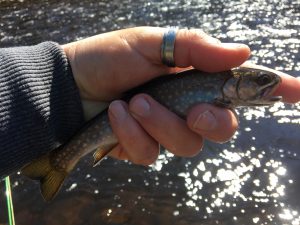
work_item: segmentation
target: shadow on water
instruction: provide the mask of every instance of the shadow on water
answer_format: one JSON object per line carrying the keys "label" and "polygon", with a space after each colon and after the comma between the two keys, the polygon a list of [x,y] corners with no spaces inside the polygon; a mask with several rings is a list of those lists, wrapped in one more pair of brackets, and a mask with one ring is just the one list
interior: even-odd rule
{"label": "shadow on water", "polygon": [[[17,224],[21,225],[98,224],[166,224],[205,224],[239,225],[260,224],[300,224],[300,206],[299,202],[300,176],[299,124],[300,120],[299,105],[290,106],[279,103],[270,108],[240,110],[240,129],[234,138],[226,144],[216,144],[207,142],[203,151],[196,157],[189,159],[175,157],[164,150],[156,163],[148,168],[134,165],[130,163],[106,159],[99,168],[91,168],[91,155],[83,159],[64,185],[63,190],[54,201],[49,204],[43,202],[36,184],[16,174],[12,176],[13,196]],[[131,1],[105,1],[87,0],[59,1],[55,0],[43,1],[30,0],[8,1],[0,0],[0,47],[33,44],[48,40],[64,43],[107,31],[128,27],[143,25],[161,26],[172,25],[201,28],[223,41],[247,43],[253,49],[251,61],[298,75],[300,66],[300,38],[299,34],[300,2],[290,0],[220,1],[197,0]],[[7,222],[4,191],[0,198],[0,225]],[[0,183],[2,191],[5,185]]]}

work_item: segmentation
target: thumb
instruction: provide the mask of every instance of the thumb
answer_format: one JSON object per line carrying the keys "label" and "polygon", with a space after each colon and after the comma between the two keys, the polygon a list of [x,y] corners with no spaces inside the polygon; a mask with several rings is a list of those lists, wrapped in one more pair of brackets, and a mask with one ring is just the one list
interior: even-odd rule
{"label": "thumb", "polygon": [[[200,29],[181,29],[177,31],[174,49],[174,54],[175,66],[183,68],[189,67],[191,66],[200,70],[211,72],[215,72],[227,70],[240,65],[247,60],[250,54],[250,50],[247,45],[234,43],[222,43],[218,40],[208,35]],[[139,27],[135,28],[131,28],[135,31],[132,33],[138,34],[134,44],[135,48],[139,50],[140,54],[147,58],[154,63],[158,65],[162,65],[160,51],[164,33],[167,29],[166,28],[150,27]]]}
{"label": "thumb", "polygon": [[211,72],[215,72],[227,70],[240,65],[246,60],[247,60],[250,54],[250,50],[248,46],[243,44],[233,43],[222,43],[218,40],[208,35],[202,31],[197,29],[188,30],[184,29],[178,31],[176,38],[175,50],[175,54],[174,54],[176,66],[181,67],[185,67],[192,66],[200,70]]}

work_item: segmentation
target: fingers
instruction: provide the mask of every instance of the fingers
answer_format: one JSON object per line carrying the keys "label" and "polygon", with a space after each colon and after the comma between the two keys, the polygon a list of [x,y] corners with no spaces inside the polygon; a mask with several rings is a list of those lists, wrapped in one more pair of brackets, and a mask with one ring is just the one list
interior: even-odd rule
{"label": "fingers", "polygon": [[282,77],[282,82],[281,84],[276,91],[275,90],[274,96],[278,95],[283,97],[283,101],[289,103],[295,103],[300,101],[300,79],[298,78],[293,77],[283,73],[280,73],[281,79]]}
{"label": "fingers", "polygon": [[120,101],[116,101],[111,104],[109,110],[109,114],[113,130],[119,140],[120,144],[109,154],[119,159],[128,159],[138,164],[148,165],[155,161],[158,155],[158,142],[176,155],[188,157],[193,156],[199,152],[203,145],[203,138],[218,142],[223,142],[227,140],[233,135],[237,128],[237,121],[233,113],[229,110],[220,108],[207,104],[198,105],[191,109],[187,117],[187,122],[168,110],[163,106],[158,103],[149,96],[144,94],[139,94],[131,100],[128,107],[126,103]]}
{"label": "fingers", "polygon": [[[187,67],[192,66],[203,71],[214,72],[226,70],[241,64],[250,56],[250,50],[248,46],[243,44],[226,43],[222,43],[218,40],[208,35],[201,30],[197,29],[181,29],[177,31],[174,52],[175,63],[177,67]],[[166,29],[165,28],[143,27],[133,28],[133,33],[137,33],[134,38],[126,36],[130,43],[140,54],[159,65],[162,65],[160,51],[163,35]]]}
{"label": "fingers", "polygon": [[[161,46],[164,33],[167,28],[151,27],[139,27],[116,31],[110,33],[102,34],[100,40],[97,46],[102,46],[106,48],[101,51],[101,63],[105,63],[106,67],[114,69],[108,72],[104,70],[105,74],[105,79],[109,79],[108,74],[114,74],[113,88],[107,93],[113,93],[119,90],[123,91],[139,85],[158,76],[180,70],[179,68],[170,68],[162,64],[161,57]],[[250,50],[248,46],[241,44],[234,44],[222,43],[199,30],[192,29],[192,30],[182,29],[177,32],[174,51],[175,64],[178,67],[184,68],[192,66],[200,70],[212,72],[223,71],[242,64],[250,55]],[[102,90],[108,87],[101,87]],[[107,49],[106,46],[112,46]],[[118,67],[115,66],[118,61]]]}
{"label": "fingers", "polygon": [[250,54],[250,50],[248,46],[243,44],[231,43],[222,43],[218,40],[208,35],[202,31],[197,29],[189,30],[183,29],[178,31],[176,38],[175,47],[175,62],[176,66],[181,67],[185,67],[192,66],[198,69],[210,72],[216,72],[226,70],[238,66],[244,62],[248,58]]}
{"label": "fingers", "polygon": [[231,110],[218,107],[208,104],[202,104],[196,106],[191,109],[187,117],[187,123],[190,129],[209,140],[217,142],[225,142],[229,140],[233,136],[236,131],[238,127],[238,122],[234,114]]}
{"label": "fingers", "polygon": [[122,149],[126,150],[126,157],[122,156],[123,158],[127,158],[133,162],[139,164],[147,165],[152,163],[155,161],[158,154],[158,145],[156,141],[146,133],[143,129],[133,118],[129,113],[127,104],[121,101],[115,101],[110,104],[109,110],[109,116],[112,128],[119,141],[119,142],[122,147],[115,150],[120,152],[116,153],[121,156],[122,154]]}
{"label": "fingers", "polygon": [[133,98],[130,102],[129,107],[134,117],[153,138],[170,151],[176,155],[181,156],[192,156],[196,154],[201,150],[203,143],[202,138],[187,127],[186,122],[155,101],[149,96],[144,94],[139,94]]}
{"label": "fingers", "polygon": [[234,114],[231,110],[218,107],[208,104],[202,104],[195,106],[189,110],[187,117],[187,122],[165,108],[149,96],[144,94],[138,94],[130,102],[129,107],[135,118],[152,137],[173,153],[180,156],[192,156],[198,153],[203,144],[203,138],[218,142],[224,142],[230,139],[236,131],[238,126],[238,122]]}

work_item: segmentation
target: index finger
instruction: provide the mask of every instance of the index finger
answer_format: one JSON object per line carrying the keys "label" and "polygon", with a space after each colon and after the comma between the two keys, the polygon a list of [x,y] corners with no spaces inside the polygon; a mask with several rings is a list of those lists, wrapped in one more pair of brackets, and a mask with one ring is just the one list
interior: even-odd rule
{"label": "index finger", "polygon": [[277,72],[280,76],[282,79],[282,81],[280,85],[274,93],[274,95],[279,95],[283,97],[283,101],[289,103],[295,103],[300,101],[300,79],[298,78],[296,78],[282,72]]}

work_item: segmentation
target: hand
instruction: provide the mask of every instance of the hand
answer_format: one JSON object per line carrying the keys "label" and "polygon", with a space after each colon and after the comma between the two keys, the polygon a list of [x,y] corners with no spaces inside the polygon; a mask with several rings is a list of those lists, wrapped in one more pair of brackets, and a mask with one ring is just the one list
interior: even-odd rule
{"label": "hand", "polygon": [[[118,98],[123,92],[158,76],[179,71],[184,68],[191,67],[210,72],[223,71],[240,65],[248,58],[250,51],[247,45],[222,43],[199,30],[179,30],[177,34],[174,53],[176,68],[169,68],[161,63],[160,50],[164,29],[151,27],[139,27],[106,33],[62,46],[68,57],[83,103],[87,100],[106,102]],[[191,109],[185,121],[175,115],[146,94],[140,94],[132,98],[129,104],[119,100],[115,100],[110,104],[109,111],[110,121],[114,132],[118,138],[120,143],[110,154],[119,159],[128,159],[135,163],[146,165],[153,163],[159,154],[158,143],[160,143],[173,153],[179,156],[193,156],[201,150],[204,138],[218,142],[223,142],[229,139],[236,131],[238,123],[233,113],[227,109],[223,109],[207,104],[197,105]],[[84,103],[84,111],[87,111]]]}

